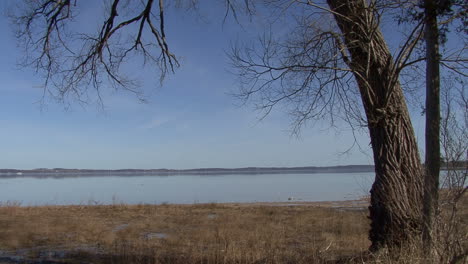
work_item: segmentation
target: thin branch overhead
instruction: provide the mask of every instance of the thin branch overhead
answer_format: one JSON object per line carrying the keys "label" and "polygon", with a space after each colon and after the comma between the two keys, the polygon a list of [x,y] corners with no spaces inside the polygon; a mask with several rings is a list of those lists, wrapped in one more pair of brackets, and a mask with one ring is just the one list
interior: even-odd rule
{"label": "thin branch overhead", "polygon": [[87,101],[89,89],[94,88],[100,102],[100,90],[105,83],[116,89],[124,89],[141,96],[138,82],[122,73],[121,68],[126,61],[137,56],[142,57],[144,62],[156,65],[159,72],[156,74],[162,82],[168,73],[173,73],[179,64],[175,55],[170,51],[165,32],[165,12],[163,0],[153,0],[139,1],[133,4],[131,11],[126,8],[127,3],[120,0],[112,0],[110,7],[106,9],[102,25],[96,33],[79,32],[82,28],[74,21],[80,14],[81,0],[25,0],[18,3],[18,7],[12,12],[11,17],[17,29],[17,35],[21,46],[26,50],[23,66],[31,67],[37,72],[44,75],[44,91],[63,101],[68,97],[72,96],[81,101]]}
{"label": "thin branch overhead", "polygon": [[326,118],[331,121],[331,126],[335,126],[336,121],[344,121],[354,129],[364,127],[366,123],[362,111],[362,105],[359,99],[358,92],[355,88],[354,72],[350,67],[350,61],[348,50],[344,45],[342,35],[304,16],[298,26],[284,39],[275,39],[271,32],[263,34],[259,41],[251,46],[234,45],[231,50],[230,55],[231,62],[241,82],[240,92],[236,94],[243,101],[254,101],[258,110],[262,112],[261,118],[266,117],[278,104],[286,107],[292,119],[292,134],[299,134],[301,127],[309,121]]}

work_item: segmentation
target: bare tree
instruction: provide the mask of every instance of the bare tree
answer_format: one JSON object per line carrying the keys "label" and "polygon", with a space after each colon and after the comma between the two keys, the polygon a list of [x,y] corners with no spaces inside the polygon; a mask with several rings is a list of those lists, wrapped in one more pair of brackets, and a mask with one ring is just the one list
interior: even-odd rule
{"label": "bare tree", "polygon": [[[425,72],[426,100],[424,110],[426,119],[425,142],[424,200],[423,205],[423,248],[426,256],[432,256],[433,250],[435,221],[438,214],[439,178],[441,150],[440,125],[441,119],[440,106],[441,66],[445,67],[446,73],[454,77],[466,77],[466,58],[463,58],[463,52],[466,48],[466,43],[461,42],[466,36],[466,17],[467,5],[462,1],[455,0],[437,1],[428,0],[415,3],[405,13],[404,17],[400,17],[400,21],[413,22],[424,21],[425,30],[424,39],[424,45],[420,45],[420,50],[415,54],[425,61]],[[444,48],[444,44],[448,41],[447,36],[454,33],[449,31],[454,31],[465,35],[458,39],[457,48],[452,48],[443,58],[440,53],[440,47]],[[420,74],[410,73],[423,79],[424,74]],[[422,82],[417,82],[421,86]]]}
{"label": "bare tree", "polygon": [[438,9],[438,5],[436,1],[430,0],[424,0],[425,16],[425,31],[426,53],[426,118],[425,141],[425,163],[424,186],[423,219],[424,223],[423,236],[424,249],[425,253],[430,255],[433,241],[433,229],[434,221],[438,206],[439,177],[440,165],[440,74],[439,63],[440,59],[439,46]]}
{"label": "bare tree", "polygon": [[49,93],[61,101],[70,95],[84,102],[88,100],[88,88],[93,88],[100,100],[102,86],[108,84],[117,89],[124,89],[132,92],[141,95],[137,81],[126,76],[121,70],[122,65],[130,58],[141,55],[145,63],[154,64],[159,71],[159,77],[162,82],[167,73],[172,72],[179,66],[177,58],[169,49],[165,31],[165,8],[163,0],[130,1],[126,0],[112,0],[106,8],[104,19],[100,28],[95,32],[76,32],[70,28],[79,12],[79,6],[83,1],[61,0],[26,0],[17,2],[10,15],[17,29],[17,37],[20,41],[20,45],[25,49],[25,58],[23,65],[33,68],[44,77],[44,93]]}
{"label": "bare tree", "polygon": [[329,0],[328,3],[341,30],[346,47],[350,55],[348,63],[353,70],[360,92],[366,114],[373,152],[376,171],[376,178],[371,190],[371,196],[370,217],[372,221],[371,225],[370,238],[372,242],[371,250],[376,250],[385,247],[398,247],[418,237],[421,228],[420,211],[422,188],[421,165],[413,130],[402,90],[398,80],[398,76],[402,61],[413,46],[411,42],[402,49],[399,57],[393,59],[391,54],[379,29],[379,23],[375,8],[363,1],[335,1]]}
{"label": "bare tree", "polygon": [[[281,102],[294,105],[291,112],[295,117],[295,128],[311,118],[322,118],[328,115],[331,119],[338,118],[349,121],[354,125],[365,124],[369,130],[374,157],[376,176],[371,192],[370,217],[372,221],[370,230],[371,250],[399,247],[408,242],[419,239],[422,229],[423,174],[418,149],[402,89],[399,83],[399,74],[405,66],[412,63],[408,57],[422,36],[422,22],[415,26],[408,36],[407,40],[396,56],[392,56],[379,28],[382,11],[387,7],[373,1],[353,0],[328,0],[326,5],[310,1],[294,1],[312,12],[323,11],[321,22],[317,22],[316,18],[307,13],[293,34],[285,41],[277,41],[268,36],[261,39],[261,50],[249,47],[233,49],[232,60],[244,85],[240,95],[247,99],[257,95],[259,107],[268,113],[272,107]],[[328,25],[322,21],[326,13],[336,24]],[[361,105],[364,109],[365,119],[361,113]],[[279,6],[281,1],[272,1]],[[360,100],[356,100],[356,94]]]}
{"label": "bare tree", "polygon": [[[446,34],[448,26],[455,20],[461,20],[460,32],[466,22],[466,4],[459,1],[451,1],[450,5],[457,6],[457,10],[444,11],[450,15],[438,25],[437,14],[414,1],[367,1],[363,0],[293,1],[271,0],[267,3],[285,13],[287,9],[302,8],[303,14],[298,21],[296,30],[285,37],[277,39],[268,34],[261,39],[259,47],[233,47],[232,60],[241,80],[242,86],[239,96],[245,100],[255,100],[258,108],[268,114],[274,106],[282,103],[288,107],[293,118],[293,131],[297,132],[302,124],[309,120],[329,117],[332,123],[338,119],[344,120],[354,128],[365,125],[369,131],[376,169],[376,177],[371,192],[370,217],[372,221],[370,235],[373,250],[397,247],[411,241],[419,242],[427,219],[422,212],[433,215],[437,202],[438,182],[440,156],[438,130],[439,111],[438,103],[438,75],[428,74],[428,104],[425,110],[428,114],[427,148],[431,166],[427,174],[422,169],[412,127],[399,77],[410,68],[417,68],[431,56],[429,73],[440,63],[451,71],[465,77],[466,63],[463,53],[464,48],[453,50],[440,59],[437,42],[429,42],[430,49],[425,49],[421,42],[424,38],[433,41]],[[408,12],[412,24],[404,35],[403,43],[392,55],[380,30],[381,21],[391,19],[395,22],[409,22],[396,13]],[[431,200],[423,210],[424,189]],[[429,23],[435,23],[435,30],[428,27]],[[422,175],[428,175],[426,184]],[[366,118],[360,112],[363,107]],[[424,16],[424,10],[430,12]],[[443,5],[438,2],[437,8]],[[417,80],[419,88],[421,83]]]}
{"label": "bare tree", "polygon": [[443,156],[443,171],[441,185],[442,189],[440,203],[441,213],[436,216],[436,220],[433,227],[432,234],[433,241],[431,249],[436,253],[434,257],[438,257],[439,263],[463,263],[463,261],[468,255],[468,251],[466,247],[466,243],[468,236],[464,231],[463,220],[463,215],[459,212],[460,203],[466,202],[466,197],[468,174],[468,103],[466,91],[462,86],[457,88],[453,87],[453,80],[445,80],[444,82],[449,88],[442,89],[441,147],[441,151]]}

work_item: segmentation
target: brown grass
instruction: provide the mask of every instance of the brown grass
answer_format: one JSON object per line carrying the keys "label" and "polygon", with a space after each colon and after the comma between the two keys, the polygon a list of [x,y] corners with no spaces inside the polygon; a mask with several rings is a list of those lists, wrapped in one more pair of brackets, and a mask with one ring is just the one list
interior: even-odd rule
{"label": "brown grass", "polygon": [[15,251],[29,248],[28,254],[32,257],[36,257],[46,250],[60,250],[81,258],[101,258],[101,262],[124,263],[231,263],[308,263],[312,260],[329,260],[344,256],[357,255],[368,247],[367,232],[368,224],[365,211],[347,211],[318,207],[311,203],[304,203],[298,206],[290,206],[227,204],[173,205],[46,206],[40,207],[20,207],[16,205],[5,205],[0,208],[0,249]]}
{"label": "brown grass", "polygon": [[16,204],[5,204],[0,207],[0,249],[10,256],[22,256],[26,259],[51,259],[71,263],[235,263],[363,263],[369,243],[367,236],[369,225],[365,204],[355,210],[348,208],[350,204],[342,204],[337,209],[333,203],[302,203],[293,206],[285,204],[218,204],[172,205],[118,205],[21,207]]}

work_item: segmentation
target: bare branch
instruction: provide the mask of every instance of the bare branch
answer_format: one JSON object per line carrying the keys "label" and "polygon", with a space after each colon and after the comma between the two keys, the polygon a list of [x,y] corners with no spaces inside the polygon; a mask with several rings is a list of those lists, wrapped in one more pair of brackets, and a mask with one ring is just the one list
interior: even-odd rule
{"label": "bare branch", "polygon": [[[80,101],[86,101],[89,87],[93,89],[101,103],[101,89],[103,85],[109,85],[117,89],[122,89],[135,93],[140,99],[143,94],[136,79],[129,78],[120,71],[121,67],[131,57],[138,55],[142,57],[145,62],[156,65],[159,70],[159,78],[162,83],[168,72],[174,72],[179,63],[175,55],[170,52],[165,32],[164,7],[163,1],[159,0],[159,5],[153,5],[154,0],[147,0],[135,5],[134,12],[120,12],[123,7],[120,0],[113,0],[98,34],[92,34],[85,32],[70,32],[68,26],[74,18],[74,14],[78,13],[80,1],[76,1],[72,5],[70,0],[59,1],[55,0],[43,0],[37,1],[25,0],[11,16],[17,28],[17,35],[21,45],[26,50],[26,55],[23,65],[32,67],[39,73],[44,74],[44,90],[63,102],[69,95]],[[137,25],[136,34],[132,34],[132,25]],[[154,24],[153,20],[159,21],[158,26]],[[152,14],[157,10],[158,16]]]}

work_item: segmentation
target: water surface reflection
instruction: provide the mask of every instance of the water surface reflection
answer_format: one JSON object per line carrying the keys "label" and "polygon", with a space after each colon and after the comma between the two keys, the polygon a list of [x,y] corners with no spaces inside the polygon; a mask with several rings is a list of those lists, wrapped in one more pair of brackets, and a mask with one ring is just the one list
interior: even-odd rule
{"label": "water surface reflection", "polygon": [[28,177],[14,178],[0,178],[0,202],[19,201],[23,205],[40,205],[51,204],[55,205],[78,204],[109,204],[122,202],[131,204],[146,203],[156,204],[167,203],[256,202],[282,202],[290,200],[319,201],[353,200],[368,194],[374,177],[374,173],[314,173],[312,174],[252,174],[207,176],[193,175],[149,176],[132,176],[128,177],[116,176],[77,177],[71,178],[32,178]]}

